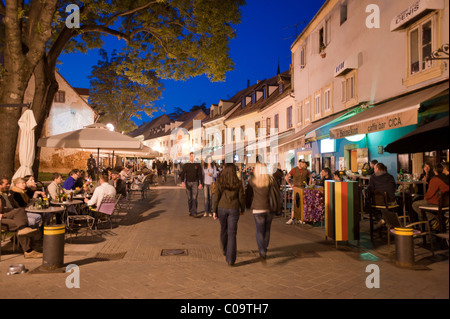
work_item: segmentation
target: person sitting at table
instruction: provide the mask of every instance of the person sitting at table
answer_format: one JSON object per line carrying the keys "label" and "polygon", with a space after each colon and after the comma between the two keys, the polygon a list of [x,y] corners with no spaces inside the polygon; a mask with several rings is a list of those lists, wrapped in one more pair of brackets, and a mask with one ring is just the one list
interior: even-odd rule
{"label": "person sitting at table", "polygon": [[79,171],[78,169],[74,169],[69,173],[69,177],[64,181],[63,185],[63,189],[67,191],[75,190],[76,186],[76,182],[79,177]]}
{"label": "person sitting at table", "polygon": [[320,186],[324,186],[326,180],[333,180],[332,174],[330,168],[326,167],[324,168],[323,168],[320,174],[320,178],[317,182],[316,185]]}
{"label": "person sitting at table", "polygon": [[441,164],[443,169],[442,174],[446,176],[446,178],[444,182],[448,185],[449,185],[449,164],[448,162],[444,162],[442,163]]}
{"label": "person sitting at table", "polygon": [[[367,190],[369,198],[372,199],[375,192],[377,191],[382,193],[386,192],[388,199],[388,205],[396,204],[396,196],[395,198],[396,185],[395,180],[393,176],[387,172],[387,167],[382,163],[377,163],[374,167],[374,174],[370,177],[368,186]],[[379,210],[374,210],[373,213],[375,220],[379,223],[375,226],[376,230],[386,223],[381,217]],[[376,202],[371,204],[377,204]]]}
{"label": "person sitting at table", "polygon": [[[32,198],[36,199],[40,196],[42,197],[47,195],[41,191],[34,191],[34,192],[29,189],[27,190],[26,182],[24,178],[17,178],[13,180],[11,189],[11,193],[13,198],[18,205],[18,206],[23,208],[27,207],[30,203]],[[40,222],[42,221],[42,217],[40,214],[27,212],[27,214],[29,221],[28,223],[30,227],[39,227]]]}
{"label": "person sitting at table", "polygon": [[116,189],[112,185],[108,183],[108,175],[102,173],[99,177],[99,183],[100,185],[95,189],[93,194],[91,198],[89,199],[85,198],[85,203],[90,207],[95,209],[100,207],[100,205],[104,196],[115,196],[116,194]]}
{"label": "person sitting at table", "polygon": [[120,178],[120,174],[118,171],[114,170],[111,173],[111,177],[110,184],[114,186],[116,190],[116,194],[121,194],[122,196],[122,198],[126,198],[127,194],[126,186],[126,182]]}
{"label": "person sitting at table", "polygon": [[32,248],[31,241],[31,237],[37,234],[37,229],[33,229],[28,226],[28,218],[24,208],[17,208],[7,207],[7,203],[4,196],[6,192],[9,188],[9,180],[6,178],[2,178],[0,187],[2,195],[0,198],[0,217],[1,223],[0,227],[2,228],[6,227],[6,230],[13,232],[17,232],[17,236],[19,244],[24,252],[24,258],[42,258],[43,254],[36,251]]}
{"label": "person sitting at table", "polygon": [[375,172],[375,167],[378,162],[377,160],[372,160],[370,163],[370,167],[367,172],[367,175],[373,175]]}
{"label": "person sitting at table", "polygon": [[335,181],[342,182],[343,180],[343,179],[340,175],[340,171],[335,171],[333,175],[333,178],[331,178]]}
{"label": "person sitting at table", "polygon": [[[434,174],[430,181],[428,188],[423,200],[420,200],[413,202],[412,207],[414,211],[418,216],[419,220],[424,219],[419,208],[421,206],[438,206],[439,202],[439,193],[449,192],[449,185],[445,182],[448,181],[448,177],[443,174],[443,170],[444,166],[442,164],[438,164],[434,166]],[[434,230],[439,229],[438,221],[435,214],[427,211],[427,220],[431,221],[431,225]]]}
{"label": "person sitting at table", "polygon": [[56,201],[58,197],[58,196],[63,190],[62,185],[61,187],[62,179],[62,175],[59,173],[53,173],[52,176],[52,182],[48,185],[47,190],[51,199]]}

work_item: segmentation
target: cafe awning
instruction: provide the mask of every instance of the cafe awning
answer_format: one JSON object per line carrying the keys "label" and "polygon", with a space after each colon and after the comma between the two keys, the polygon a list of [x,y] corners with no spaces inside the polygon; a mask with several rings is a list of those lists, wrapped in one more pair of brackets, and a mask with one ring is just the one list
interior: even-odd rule
{"label": "cafe awning", "polygon": [[336,126],[354,116],[362,111],[362,107],[358,106],[357,107],[348,112],[340,113],[342,115],[335,119],[323,125],[312,131],[311,131],[304,136],[307,141],[311,141],[324,139],[329,137],[329,133],[330,129]]}
{"label": "cafe awning", "polygon": [[397,153],[402,154],[413,153],[428,152],[432,151],[445,150],[450,148],[450,141],[448,138],[450,132],[449,121],[449,115],[424,125],[409,133],[397,140],[389,144],[385,147],[385,151],[391,153]]}
{"label": "cafe awning", "polygon": [[392,129],[417,124],[418,120],[418,110],[421,104],[441,93],[449,88],[448,82],[444,82],[403,96],[378,103],[338,125],[330,130],[330,138],[337,139],[359,134],[365,134]]}
{"label": "cafe awning", "polygon": [[301,130],[292,135],[279,139],[278,143],[278,147],[282,147],[282,146],[290,148],[296,148],[304,146],[305,142],[305,137],[308,133],[313,131],[318,128],[340,117],[343,113],[338,113],[312,123],[305,127]]}

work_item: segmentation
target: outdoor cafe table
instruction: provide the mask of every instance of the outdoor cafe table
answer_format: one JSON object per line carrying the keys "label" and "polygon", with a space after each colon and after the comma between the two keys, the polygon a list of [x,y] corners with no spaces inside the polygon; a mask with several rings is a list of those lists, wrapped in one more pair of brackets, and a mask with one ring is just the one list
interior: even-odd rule
{"label": "outdoor cafe table", "polygon": [[[407,212],[406,203],[406,198],[408,192],[410,197],[411,195],[412,197],[411,187],[416,184],[419,188],[421,184],[423,188],[423,194],[427,193],[426,192],[426,188],[427,182],[425,181],[396,181],[396,184],[401,186],[403,187],[399,187],[398,193],[402,198],[403,209],[403,213],[405,216]],[[411,215],[410,213],[410,217],[412,217]]]}
{"label": "outdoor cafe table", "polygon": [[66,218],[68,214],[67,213],[67,207],[71,205],[79,205],[85,202],[83,200],[79,200],[73,199],[75,200],[59,202],[57,201],[51,201],[51,204],[56,205],[64,206],[62,208],[64,211],[64,219]]}
{"label": "outdoor cafe table", "polygon": [[39,209],[35,207],[31,206],[26,208],[25,209],[26,212],[43,214],[47,213],[51,213],[54,216],[55,213],[61,213],[65,211],[65,208],[63,207],[59,207],[51,206],[47,208],[43,208]]}

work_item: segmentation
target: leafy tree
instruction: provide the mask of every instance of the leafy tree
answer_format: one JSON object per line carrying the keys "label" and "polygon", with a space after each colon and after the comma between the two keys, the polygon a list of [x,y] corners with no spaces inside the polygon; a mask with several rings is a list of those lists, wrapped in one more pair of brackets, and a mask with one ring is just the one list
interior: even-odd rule
{"label": "leafy tree", "polygon": [[97,112],[101,115],[100,122],[105,123],[112,123],[115,127],[117,131],[128,132],[133,130],[137,127],[131,119],[131,117],[141,118],[140,111],[150,116],[155,109],[152,103],[159,98],[161,94],[162,86],[154,71],[143,70],[140,82],[146,84],[141,84],[133,81],[126,75],[122,71],[128,70],[123,66],[132,63],[127,57],[117,55],[114,50],[109,59],[106,51],[102,50],[100,52],[102,58],[94,68],[90,77],[90,91],[89,102]]}
{"label": "leafy tree", "polygon": [[[35,131],[37,139],[41,135],[43,123],[48,115],[54,96],[58,89],[58,85],[55,79],[55,69],[58,58],[62,52],[86,51],[91,48],[99,48],[104,44],[100,35],[110,35],[126,41],[126,47],[121,52],[134,63],[123,67],[122,73],[135,83],[145,78],[143,70],[155,72],[156,76],[165,79],[186,79],[190,77],[205,74],[213,81],[223,80],[227,71],[234,67],[229,55],[229,40],[235,36],[233,26],[240,22],[239,6],[244,5],[245,0],[89,0],[82,1],[65,0],[0,0],[0,13],[3,17],[4,35],[0,39],[4,48],[4,66],[0,73],[0,104],[22,104],[27,85],[34,73],[36,87],[32,106],[38,125]],[[3,124],[3,133],[0,137],[0,163],[0,175],[12,176],[18,132],[17,122],[21,114],[21,109],[17,107],[0,107],[0,119]],[[72,28],[65,23],[68,15],[65,11],[69,4],[79,5],[80,28]]]}

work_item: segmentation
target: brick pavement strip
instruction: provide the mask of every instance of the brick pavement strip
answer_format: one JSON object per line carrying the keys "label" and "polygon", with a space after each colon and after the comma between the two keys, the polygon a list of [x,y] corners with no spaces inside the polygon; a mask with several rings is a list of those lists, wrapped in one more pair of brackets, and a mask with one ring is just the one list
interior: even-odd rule
{"label": "brick pavement strip", "polygon": [[[82,244],[66,244],[65,263],[77,263],[80,268],[80,288],[66,288],[67,273],[6,275],[9,264],[24,263],[28,269],[33,270],[41,264],[41,260],[25,260],[22,255],[3,250],[0,272],[1,298],[97,298],[208,299],[333,299],[337,298],[362,299],[384,299],[449,298],[448,250],[442,261],[429,264],[426,270],[419,271],[397,268],[389,259],[385,248],[373,250],[362,242],[361,246],[340,244],[337,250],[332,240],[325,240],[323,228],[285,225],[285,218],[274,218],[267,262],[263,264],[258,260],[253,217],[247,212],[241,216],[238,227],[238,256],[235,268],[226,265],[219,243],[219,222],[209,217],[193,218],[188,216],[185,192],[181,189],[168,188],[164,189],[152,188],[149,199],[135,201],[134,209],[124,218],[120,218],[112,231],[103,230],[102,241],[87,244],[81,249]],[[365,282],[368,275],[365,270],[368,264],[376,264],[380,270],[380,288],[367,289]],[[161,249],[188,249],[188,256],[161,256]],[[369,252],[379,259],[375,261],[362,260],[361,253]],[[202,206],[203,194],[199,191],[199,211]]]}

